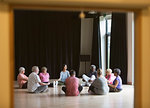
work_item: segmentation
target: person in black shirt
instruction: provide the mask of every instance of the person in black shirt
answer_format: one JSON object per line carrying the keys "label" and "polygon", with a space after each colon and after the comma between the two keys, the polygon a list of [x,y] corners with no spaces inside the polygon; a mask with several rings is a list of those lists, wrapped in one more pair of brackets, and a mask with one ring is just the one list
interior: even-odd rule
{"label": "person in black shirt", "polygon": [[89,85],[97,78],[97,74],[96,67],[95,65],[91,65],[89,73],[87,75],[83,74],[82,77],[84,82],[85,81],[87,86],[91,86]]}

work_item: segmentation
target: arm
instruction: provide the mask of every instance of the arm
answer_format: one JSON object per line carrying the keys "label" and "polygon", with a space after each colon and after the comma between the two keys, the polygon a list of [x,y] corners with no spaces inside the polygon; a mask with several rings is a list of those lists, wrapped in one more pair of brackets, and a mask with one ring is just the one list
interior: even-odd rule
{"label": "arm", "polygon": [[36,77],[36,82],[40,84],[41,85],[49,85],[51,83],[45,83],[41,82],[41,81],[38,75]]}
{"label": "arm", "polygon": [[39,82],[40,85],[49,85],[51,83],[45,83]]}
{"label": "arm", "polygon": [[68,70],[68,77],[70,77],[70,74]]}
{"label": "arm", "polygon": [[117,87],[119,82],[117,81],[119,80],[115,80],[115,84],[114,85],[110,84],[108,84],[110,87],[115,88]]}
{"label": "arm", "polygon": [[28,77],[24,75],[25,76],[21,75],[21,80],[23,80],[28,81]]}
{"label": "arm", "polygon": [[61,72],[60,74],[60,78],[57,80],[60,81],[61,79]]}

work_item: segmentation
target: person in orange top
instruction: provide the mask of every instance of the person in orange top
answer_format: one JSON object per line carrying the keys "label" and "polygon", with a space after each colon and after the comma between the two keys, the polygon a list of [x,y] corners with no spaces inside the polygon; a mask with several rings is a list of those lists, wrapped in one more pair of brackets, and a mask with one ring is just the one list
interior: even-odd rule
{"label": "person in orange top", "polygon": [[19,69],[19,73],[17,77],[18,85],[19,83],[19,88],[23,88],[23,89],[27,88],[27,84],[28,78],[24,73],[25,73],[25,68],[24,67],[20,67]]}

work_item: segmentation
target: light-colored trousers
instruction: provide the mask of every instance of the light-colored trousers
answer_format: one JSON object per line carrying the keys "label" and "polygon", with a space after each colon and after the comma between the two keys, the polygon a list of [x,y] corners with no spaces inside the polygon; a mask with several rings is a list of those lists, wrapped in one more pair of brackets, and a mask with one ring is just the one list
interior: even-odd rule
{"label": "light-colored trousers", "polygon": [[95,81],[94,80],[96,79],[95,75],[93,75],[90,77],[86,76],[88,75],[83,74],[82,77],[87,83],[89,80]]}

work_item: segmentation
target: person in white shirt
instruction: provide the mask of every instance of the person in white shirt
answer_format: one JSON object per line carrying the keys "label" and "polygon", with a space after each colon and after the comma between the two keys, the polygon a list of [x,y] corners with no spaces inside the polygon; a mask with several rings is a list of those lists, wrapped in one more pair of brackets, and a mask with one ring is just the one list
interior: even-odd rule
{"label": "person in white shirt", "polygon": [[29,76],[28,78],[28,82],[27,89],[28,87],[28,92],[35,93],[47,92],[48,90],[48,85],[51,83],[42,83],[38,75],[39,71],[39,70],[38,66],[33,66],[32,68],[32,72]]}

